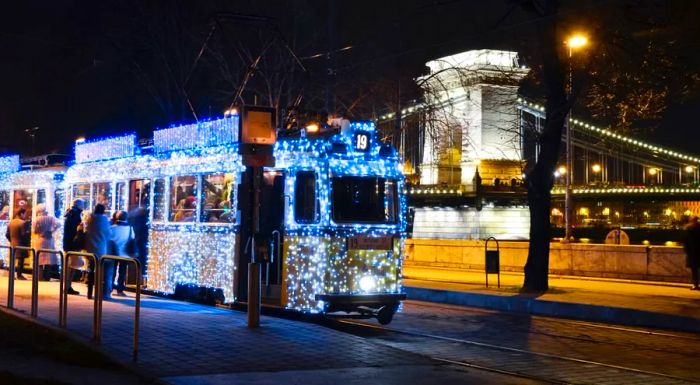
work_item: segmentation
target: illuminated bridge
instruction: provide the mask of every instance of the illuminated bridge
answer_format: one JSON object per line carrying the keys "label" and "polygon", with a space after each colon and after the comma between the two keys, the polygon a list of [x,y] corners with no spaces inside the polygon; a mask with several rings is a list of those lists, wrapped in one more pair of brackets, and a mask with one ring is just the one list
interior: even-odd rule
{"label": "illuminated bridge", "polygon": [[[379,120],[404,155],[412,183],[408,189],[411,205],[415,211],[414,237],[463,238],[483,238],[488,235],[519,239],[527,238],[529,219],[522,180],[527,168],[536,162],[539,150],[537,136],[542,130],[545,118],[545,107],[522,98],[517,94],[518,84],[528,70],[517,65],[517,54],[513,52],[481,50],[454,55],[427,63],[432,73],[420,79],[427,95],[425,102],[381,116]],[[570,121],[572,136],[572,184],[575,209],[575,236],[595,228],[603,232],[610,228],[669,230],[680,229],[690,215],[700,215],[700,197],[699,178],[700,156],[677,151],[621,134],[610,128],[602,127],[573,117]],[[552,224],[563,228],[563,208],[565,175],[565,143],[561,145],[560,163],[554,174]]]}

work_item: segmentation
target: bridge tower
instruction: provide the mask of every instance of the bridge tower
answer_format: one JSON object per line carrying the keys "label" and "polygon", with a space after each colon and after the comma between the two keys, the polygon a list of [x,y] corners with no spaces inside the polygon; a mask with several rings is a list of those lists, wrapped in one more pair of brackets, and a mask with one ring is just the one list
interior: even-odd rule
{"label": "bridge tower", "polygon": [[428,108],[420,181],[422,185],[435,185],[442,184],[471,186],[477,166],[484,184],[492,184],[494,179],[507,180],[521,178],[522,152],[520,129],[516,104],[519,81],[530,71],[519,65],[516,52],[483,49],[469,51],[433,60],[426,63],[430,70],[429,74],[418,79],[419,84],[425,89]]}

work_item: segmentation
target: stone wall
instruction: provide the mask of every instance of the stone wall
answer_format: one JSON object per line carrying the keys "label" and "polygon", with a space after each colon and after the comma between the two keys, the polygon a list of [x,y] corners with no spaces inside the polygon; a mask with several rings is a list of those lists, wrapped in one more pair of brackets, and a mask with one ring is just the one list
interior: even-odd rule
{"label": "stone wall", "polygon": [[[550,273],[563,275],[677,282],[690,282],[689,272],[685,266],[685,255],[682,247],[648,246],[636,245],[574,244],[552,243],[550,253]],[[480,240],[408,239],[406,243],[406,250],[404,265],[420,267],[436,267],[458,269],[484,269],[484,241]],[[500,241],[500,265],[502,271],[522,271],[526,261],[528,249],[528,242]],[[492,240],[489,244],[489,249],[495,248],[495,244]]]}

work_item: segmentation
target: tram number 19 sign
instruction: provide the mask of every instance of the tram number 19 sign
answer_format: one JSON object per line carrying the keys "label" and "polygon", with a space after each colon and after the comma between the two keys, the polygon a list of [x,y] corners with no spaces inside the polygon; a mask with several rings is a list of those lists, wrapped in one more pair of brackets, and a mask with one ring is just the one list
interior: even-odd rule
{"label": "tram number 19 sign", "polygon": [[353,138],[353,147],[355,151],[365,152],[369,150],[371,147],[370,139],[371,137],[369,132],[359,131],[354,133]]}

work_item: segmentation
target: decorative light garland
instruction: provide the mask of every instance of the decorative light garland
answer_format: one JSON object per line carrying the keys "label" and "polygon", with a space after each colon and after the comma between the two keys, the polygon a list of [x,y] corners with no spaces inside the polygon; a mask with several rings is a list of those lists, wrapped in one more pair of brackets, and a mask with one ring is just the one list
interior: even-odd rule
{"label": "decorative light garland", "polygon": [[[381,151],[383,145],[376,140],[376,128],[372,122],[352,122],[350,132],[327,138],[305,138],[282,140],[275,145],[276,168],[286,171],[285,195],[294,197],[297,172],[313,171],[316,177],[316,195],[319,210],[316,223],[297,223],[291,206],[285,209],[285,241],[286,307],[297,310],[317,312],[323,309],[324,303],[315,300],[315,295],[331,293],[356,294],[365,292],[360,283],[361,278],[370,277],[373,283],[372,292],[397,294],[401,289],[401,258],[405,236],[407,199],[399,160],[395,151]],[[139,155],[135,147],[130,150],[128,144],[135,144],[135,137],[131,135],[76,144],[76,157],[82,160],[68,169],[62,182],[49,173],[14,173],[11,178],[1,180],[9,186],[50,180],[68,187],[78,184],[109,182],[114,193],[119,182],[142,179],[151,180],[150,208],[155,209],[155,183],[165,177],[164,206],[169,207],[169,177],[191,175],[198,176],[197,203],[202,201],[201,174],[233,173],[233,189],[239,182],[243,168],[238,151],[237,137],[238,115],[233,115],[219,120],[158,130],[154,134],[154,155]],[[236,224],[204,223],[197,218],[193,224],[151,220],[149,231],[148,285],[151,290],[172,294],[178,285],[191,285],[222,289],[226,302],[234,301],[233,289],[236,283],[236,234],[240,228]],[[331,185],[332,177],[359,176],[384,178],[395,183],[394,203],[385,195],[385,211],[398,207],[394,221],[374,224],[334,223],[332,219]],[[348,247],[348,237],[392,237],[390,250],[355,250]],[[238,203],[233,193],[230,210],[238,210]],[[355,134],[359,132],[367,136],[357,143]],[[335,143],[346,147],[340,152]],[[109,200],[116,201],[113,193]]]}
{"label": "decorative light garland", "polygon": [[18,171],[20,167],[19,155],[5,155],[0,157],[0,176],[4,174],[11,173]]}
{"label": "decorative light garland", "polygon": [[155,153],[161,153],[177,150],[213,147],[235,143],[238,139],[239,119],[239,115],[229,115],[229,116],[219,119],[174,127],[154,131],[153,145]]}
{"label": "decorative light garland", "polygon": [[[591,132],[628,144],[654,152],[663,154],[686,161],[700,164],[700,158],[696,157],[692,155],[684,154],[629,137],[616,133],[608,129],[604,129],[574,118],[570,118],[569,122],[576,126]],[[517,102],[524,106],[543,113],[545,112],[545,106],[530,102],[522,98],[518,98]]]}
{"label": "decorative light garland", "polygon": [[127,134],[127,135],[105,138],[90,141],[80,140],[75,142],[75,160],[77,164],[119,158],[130,157],[135,155],[137,150],[135,134]]}

